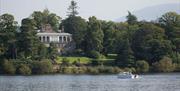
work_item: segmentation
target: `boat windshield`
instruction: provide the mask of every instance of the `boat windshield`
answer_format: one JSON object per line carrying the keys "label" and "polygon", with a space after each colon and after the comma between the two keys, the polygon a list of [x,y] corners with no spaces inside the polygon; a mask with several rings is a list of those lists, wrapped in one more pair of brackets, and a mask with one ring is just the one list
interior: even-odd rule
{"label": "boat windshield", "polygon": [[129,75],[133,73],[130,72],[122,72],[120,73],[119,74]]}

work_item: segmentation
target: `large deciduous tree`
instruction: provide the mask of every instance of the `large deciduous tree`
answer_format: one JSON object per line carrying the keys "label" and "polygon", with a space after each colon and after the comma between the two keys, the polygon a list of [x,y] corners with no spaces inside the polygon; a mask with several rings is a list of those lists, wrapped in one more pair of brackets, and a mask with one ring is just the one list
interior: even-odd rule
{"label": "large deciduous tree", "polygon": [[20,28],[21,32],[19,33],[18,40],[18,45],[19,49],[18,52],[20,57],[29,58],[34,58],[36,54],[37,56],[38,52],[38,47],[40,42],[39,39],[36,34],[37,32],[35,30],[35,23],[33,19],[26,18],[22,20],[22,23]]}
{"label": "large deciduous tree", "polygon": [[180,53],[180,15],[175,12],[168,12],[166,13],[159,18],[159,22],[162,28],[163,27],[165,29],[165,33],[169,40],[171,40],[173,44],[175,47],[172,49],[174,49],[174,53],[172,55],[173,57],[172,58],[173,62],[178,62],[180,60],[178,56]]}
{"label": "large deciduous tree", "polygon": [[165,32],[168,38],[169,39],[170,39],[175,46],[176,46],[175,51],[180,53],[180,15],[175,12],[169,12],[167,13],[161,16],[163,17],[159,18],[159,22],[161,26],[165,29]]}
{"label": "large deciduous tree", "polygon": [[115,24],[116,23],[112,22],[101,21],[101,25],[103,25],[101,27],[103,31],[104,35],[103,41],[103,45],[104,49],[103,47],[103,53],[106,54],[110,53],[114,53],[115,49],[115,45],[116,37],[117,30],[115,30]]}
{"label": "large deciduous tree", "polygon": [[86,51],[91,51],[92,50],[96,51],[101,52],[103,47],[103,39],[104,35],[102,30],[101,29],[101,22],[100,24],[99,20],[95,19],[97,18],[93,16],[94,17],[90,17],[88,23],[88,27],[86,37]]}
{"label": "large deciduous tree", "polygon": [[71,33],[74,41],[75,41],[76,45],[76,48],[79,49],[80,48],[81,50],[82,46],[82,42],[83,42],[85,38],[84,39],[86,32],[87,28],[87,24],[85,20],[82,18],[78,16],[74,16],[76,17],[69,17],[62,21],[61,27],[64,27],[64,31],[68,33]]}
{"label": "large deciduous tree", "polygon": [[34,20],[36,29],[41,29],[43,25],[48,24],[50,24],[55,32],[56,31],[59,29],[59,25],[60,23],[61,17],[58,16],[54,13],[50,13],[48,9],[45,9],[43,12],[39,11],[34,11],[30,18],[32,18]]}
{"label": "large deciduous tree", "polygon": [[179,35],[180,33],[180,15],[174,12],[169,12],[167,13],[163,14],[165,15],[161,15],[163,16],[159,18],[159,22],[162,27],[165,28],[165,32],[169,39],[171,39],[175,38],[180,37]]}
{"label": "large deciduous tree", "polygon": [[18,22],[14,21],[14,19],[13,15],[8,14],[4,14],[0,16],[0,56],[3,57],[1,56],[12,59],[16,58],[16,36],[17,30],[16,32],[17,27],[17,23]]}
{"label": "large deciduous tree", "polygon": [[145,24],[143,25],[142,25],[140,29],[137,31],[135,33],[133,37],[132,46],[132,48],[134,52],[134,54],[137,60],[147,60],[150,64],[154,62],[158,61],[165,55],[167,55],[171,53],[172,51],[171,41],[165,39],[165,36],[164,29],[161,28],[152,24]]}

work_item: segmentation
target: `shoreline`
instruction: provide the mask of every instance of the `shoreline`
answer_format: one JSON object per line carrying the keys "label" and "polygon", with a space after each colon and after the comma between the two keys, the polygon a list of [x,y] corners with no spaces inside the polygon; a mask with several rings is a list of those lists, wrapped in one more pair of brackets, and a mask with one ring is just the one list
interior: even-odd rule
{"label": "shoreline", "polygon": [[[113,74],[109,73],[105,74],[107,73],[92,74],[67,74],[57,73],[53,73],[51,74],[38,74],[24,75],[16,75],[18,74],[13,75],[1,74],[0,75],[1,76],[28,76],[26,77],[31,76],[47,76],[60,75],[64,75],[69,76],[67,75],[72,76],[79,76],[88,75],[92,76],[96,76],[100,75],[98,76],[103,75],[116,75],[119,73],[115,73]],[[137,75],[158,75],[159,74],[163,75],[174,74],[180,74],[180,72],[151,72],[147,73],[141,73]]]}

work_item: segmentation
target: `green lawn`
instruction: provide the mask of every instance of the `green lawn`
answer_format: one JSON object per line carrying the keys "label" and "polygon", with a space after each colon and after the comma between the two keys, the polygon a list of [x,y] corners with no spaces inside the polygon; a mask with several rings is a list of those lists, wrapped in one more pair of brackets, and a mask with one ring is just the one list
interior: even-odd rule
{"label": "green lawn", "polygon": [[[65,58],[71,63],[75,62],[76,60],[77,62],[80,61],[80,63],[86,64],[91,63],[92,58],[84,57],[57,57],[57,63],[61,63],[63,59],[64,58]],[[115,60],[117,56],[117,54],[108,54],[105,58],[101,59],[96,59],[101,61],[104,62],[110,61],[108,62]]]}
{"label": "green lawn", "polygon": [[116,59],[117,55],[118,54],[108,54],[106,57],[106,59],[111,59],[112,60]]}
{"label": "green lawn", "polygon": [[76,62],[80,61],[80,63],[85,63],[83,64],[90,63],[91,59],[92,58],[84,57],[58,57],[57,59],[57,63],[62,63],[60,62],[64,59],[62,58],[66,58],[70,63],[72,63],[76,61],[78,61]]}

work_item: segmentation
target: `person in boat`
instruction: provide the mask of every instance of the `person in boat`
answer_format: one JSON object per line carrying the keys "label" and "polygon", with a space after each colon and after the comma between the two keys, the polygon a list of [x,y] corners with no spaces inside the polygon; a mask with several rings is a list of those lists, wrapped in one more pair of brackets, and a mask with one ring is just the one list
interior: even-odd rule
{"label": "person in boat", "polygon": [[137,77],[136,73],[134,77],[136,78]]}

